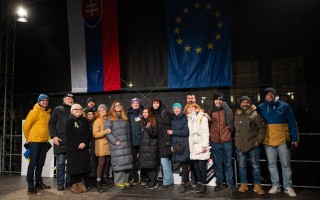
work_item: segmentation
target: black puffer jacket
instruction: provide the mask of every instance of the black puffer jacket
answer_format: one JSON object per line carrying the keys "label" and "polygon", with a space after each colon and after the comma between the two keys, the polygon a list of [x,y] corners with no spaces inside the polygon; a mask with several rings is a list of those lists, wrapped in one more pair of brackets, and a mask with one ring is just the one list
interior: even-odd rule
{"label": "black puffer jacket", "polygon": [[146,119],[142,119],[143,121],[142,131],[141,135],[141,139],[139,157],[140,168],[156,168],[160,166],[159,146],[158,137],[158,128],[157,126],[151,127],[153,126],[146,127],[147,122]]}
{"label": "black puffer jacket", "polygon": [[183,145],[185,149],[184,154],[180,155],[181,154],[174,153],[173,157],[173,161],[176,162],[182,163],[186,163],[190,161],[190,157],[189,138],[189,134],[188,121],[186,116],[182,113],[181,112],[178,116],[174,115],[173,114],[172,128],[173,132],[172,137],[172,141],[171,145],[174,149],[178,143],[184,144]]}
{"label": "black puffer jacket", "polygon": [[167,134],[167,130],[172,130],[172,117],[169,111],[165,109],[165,105],[160,101],[159,104],[160,104],[158,109],[154,109],[152,106],[151,109],[152,112],[155,116],[159,131],[159,149],[160,157],[164,158],[172,156],[171,145],[171,135],[169,135]]}
{"label": "black puffer jacket", "polygon": [[60,144],[59,146],[55,145],[54,146],[54,153],[55,155],[68,152],[67,151],[67,147],[66,145],[67,141],[66,132],[66,123],[69,118],[71,114],[70,112],[71,106],[64,104],[60,106],[58,106],[53,110],[49,122],[49,130],[51,139],[57,136],[61,139]]}

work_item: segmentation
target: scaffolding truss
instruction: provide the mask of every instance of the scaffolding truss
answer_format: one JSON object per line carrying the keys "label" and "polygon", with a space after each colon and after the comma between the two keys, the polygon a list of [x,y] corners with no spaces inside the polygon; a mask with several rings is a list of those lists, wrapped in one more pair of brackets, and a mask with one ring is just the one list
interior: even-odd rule
{"label": "scaffolding truss", "polygon": [[[1,149],[0,156],[1,156],[0,163],[0,173],[7,173],[11,174],[12,170],[12,163],[15,150],[14,151],[15,137],[13,128],[14,114],[13,108],[14,104],[14,97],[13,99],[14,91],[13,85],[14,81],[14,65],[15,43],[15,22],[14,18],[11,13],[12,9],[11,4],[14,1],[6,0],[2,0],[0,3],[0,43],[0,132],[1,140],[0,144]],[[19,138],[21,139],[21,135]]]}

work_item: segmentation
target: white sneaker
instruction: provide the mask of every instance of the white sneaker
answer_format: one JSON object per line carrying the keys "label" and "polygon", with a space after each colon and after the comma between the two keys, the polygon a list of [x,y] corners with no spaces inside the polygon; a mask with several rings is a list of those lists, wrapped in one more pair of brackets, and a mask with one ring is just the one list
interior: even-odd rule
{"label": "white sneaker", "polygon": [[291,197],[296,197],[297,195],[294,190],[290,187],[289,187],[285,189],[285,193],[289,195]]}
{"label": "white sneaker", "polygon": [[273,185],[269,191],[268,193],[271,194],[275,194],[281,191],[280,187],[278,187],[274,185]]}

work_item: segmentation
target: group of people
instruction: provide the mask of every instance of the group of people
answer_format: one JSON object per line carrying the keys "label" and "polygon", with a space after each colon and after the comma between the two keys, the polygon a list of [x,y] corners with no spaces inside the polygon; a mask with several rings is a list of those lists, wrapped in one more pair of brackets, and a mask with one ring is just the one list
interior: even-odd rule
{"label": "group of people", "polygon": [[[212,106],[207,113],[196,102],[195,93],[188,93],[185,107],[179,102],[172,104],[170,112],[159,98],[152,99],[149,107],[141,106],[139,98],[133,98],[129,109],[125,110],[120,101],[114,101],[109,110],[104,103],[96,107],[94,98],[87,98],[88,107],[83,109],[81,105],[74,102],[73,94],[66,94],[63,100],[63,105],[55,108],[52,113],[48,106],[49,97],[44,94],[40,94],[34,108],[29,113],[23,126],[25,138],[30,149],[30,161],[27,174],[28,188],[28,193],[37,193],[37,189],[46,189],[51,188],[43,183],[41,174],[46,156],[48,139],[53,139],[56,164],[57,190],[71,189],[75,194],[85,192],[91,187],[92,179],[96,179],[96,187],[99,193],[105,191],[104,185],[114,185],[118,188],[122,189],[138,184],[145,185],[150,190],[158,187],[158,173],[161,172],[163,181],[162,188],[167,189],[172,187],[174,183],[173,172],[173,163],[179,164],[181,179],[179,191],[183,193],[190,189],[192,193],[207,194],[207,165],[209,158],[213,159],[216,178],[215,192],[228,188],[233,191],[244,192],[248,190],[247,171],[247,159],[249,159],[252,167],[253,185],[253,191],[260,195],[266,194],[261,185],[260,156],[260,148],[263,143],[266,154],[271,178],[272,186],[268,193],[275,194],[281,191],[277,163],[279,157],[282,169],[283,185],[285,193],[292,197],[297,196],[292,187],[290,159],[290,151],[287,147],[288,140],[293,146],[298,147],[299,138],[296,120],[290,106],[277,98],[274,88],[265,88],[265,100],[258,107],[251,103],[251,99],[247,96],[241,96],[239,108],[234,112],[229,108],[222,95],[214,94]],[[233,151],[236,155],[241,185],[237,189],[233,179],[233,168],[232,161]],[[108,179],[110,172],[111,168],[113,180]]]}

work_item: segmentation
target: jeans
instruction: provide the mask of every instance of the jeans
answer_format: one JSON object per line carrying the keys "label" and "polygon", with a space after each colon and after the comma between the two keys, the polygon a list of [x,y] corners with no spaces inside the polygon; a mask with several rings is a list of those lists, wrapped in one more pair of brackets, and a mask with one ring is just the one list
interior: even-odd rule
{"label": "jeans", "polygon": [[194,165],[196,178],[198,183],[206,184],[207,182],[206,183],[207,173],[207,160],[194,160]]}
{"label": "jeans", "polygon": [[47,150],[47,143],[45,142],[32,142],[34,143],[29,143],[30,155],[30,161],[28,167],[27,173],[27,177],[28,187],[34,187],[34,175],[36,181],[42,181],[42,176],[41,178],[42,172],[42,170],[45,163]]}
{"label": "jeans", "polygon": [[163,185],[170,185],[174,183],[172,168],[172,164],[170,159],[168,158],[161,158],[161,163],[163,174]]}
{"label": "jeans", "polygon": [[67,159],[67,155],[65,154],[59,154],[57,155],[56,156],[56,170],[57,185],[60,186],[71,186],[70,177],[67,171],[67,167],[66,163]]}
{"label": "jeans", "polygon": [[253,179],[254,184],[260,184],[261,182],[261,178],[260,161],[260,148],[258,147],[254,147],[254,148],[247,152],[243,153],[237,149],[236,152],[239,164],[238,168],[239,168],[240,183],[247,183],[247,162],[248,156],[251,162]]}
{"label": "jeans", "polygon": [[268,166],[271,178],[272,185],[275,186],[279,187],[280,185],[278,169],[277,164],[277,157],[279,156],[280,161],[282,170],[283,181],[283,185],[284,189],[285,189],[292,186],[292,172],[290,162],[290,155],[291,157],[290,151],[287,147],[286,143],[279,146],[275,146],[264,145],[265,150],[268,162]]}
{"label": "jeans", "polygon": [[223,171],[223,163],[225,167],[225,172],[226,180],[227,184],[233,184],[233,176],[232,157],[232,142],[230,141],[231,142],[221,143],[215,143],[211,142],[212,151],[215,165],[216,177],[216,184],[218,185],[222,185],[223,183],[224,178]]}

